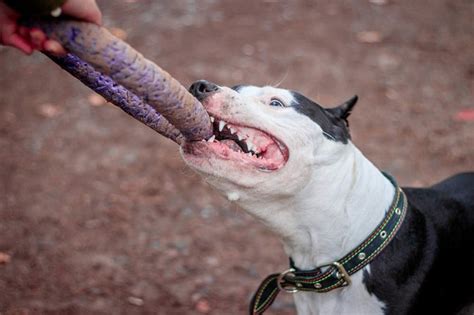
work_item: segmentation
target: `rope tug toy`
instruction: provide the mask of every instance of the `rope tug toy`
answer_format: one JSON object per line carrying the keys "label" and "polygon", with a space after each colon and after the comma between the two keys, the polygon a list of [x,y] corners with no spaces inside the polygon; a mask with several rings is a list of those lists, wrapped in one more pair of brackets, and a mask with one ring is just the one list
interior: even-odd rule
{"label": "rope tug toy", "polygon": [[133,117],[176,143],[181,144],[186,140],[193,141],[209,138],[213,133],[209,116],[200,102],[195,98],[176,80],[168,73],[142,55],[125,42],[116,37],[104,28],[91,23],[58,19],[31,19],[24,22],[24,25],[38,27],[44,31],[48,37],[61,43],[69,53],[64,57],[59,57],[48,55],[52,60],[87,86],[102,96],[108,101],[116,105]]}

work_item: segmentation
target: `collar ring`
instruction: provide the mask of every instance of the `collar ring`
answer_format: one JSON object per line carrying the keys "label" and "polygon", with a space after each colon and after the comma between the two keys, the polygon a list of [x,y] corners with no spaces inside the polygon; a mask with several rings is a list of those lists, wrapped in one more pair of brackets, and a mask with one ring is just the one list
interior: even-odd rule
{"label": "collar ring", "polygon": [[291,277],[295,277],[295,276],[294,272],[297,271],[293,268],[289,268],[281,273],[279,275],[277,278],[277,285],[280,290],[289,293],[295,293],[299,291],[297,287],[297,285],[286,286],[282,286],[285,281],[287,276]]}

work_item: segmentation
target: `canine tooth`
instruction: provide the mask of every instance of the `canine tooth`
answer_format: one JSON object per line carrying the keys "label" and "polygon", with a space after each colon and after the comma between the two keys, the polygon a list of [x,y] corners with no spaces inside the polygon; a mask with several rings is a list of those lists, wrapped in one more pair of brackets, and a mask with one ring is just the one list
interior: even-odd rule
{"label": "canine tooth", "polygon": [[233,134],[237,133],[236,132],[236,130],[231,127],[230,129],[230,133]]}
{"label": "canine tooth", "polygon": [[212,116],[210,116],[210,121],[213,123],[215,120],[216,119]]}
{"label": "canine tooth", "polygon": [[253,143],[252,143],[248,141],[247,144],[247,146],[248,150],[255,151],[254,148],[254,147]]}
{"label": "canine tooth", "polygon": [[239,141],[243,140],[243,138],[239,133],[237,136]]}
{"label": "canine tooth", "polygon": [[226,122],[222,121],[220,121],[219,124],[219,132],[221,132],[225,126],[226,124]]}
{"label": "canine tooth", "polygon": [[237,201],[240,197],[238,192],[229,192],[227,195],[228,200],[231,201]]}
{"label": "canine tooth", "polygon": [[215,137],[216,139],[215,135],[212,136],[206,141],[212,143],[213,141],[214,143]]}

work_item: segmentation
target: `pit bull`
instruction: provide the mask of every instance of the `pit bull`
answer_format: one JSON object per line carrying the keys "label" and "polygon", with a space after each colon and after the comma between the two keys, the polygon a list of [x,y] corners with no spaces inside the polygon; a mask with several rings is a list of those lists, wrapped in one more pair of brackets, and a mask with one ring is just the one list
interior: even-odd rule
{"label": "pit bull", "polygon": [[[428,188],[399,188],[394,180],[384,174],[365,157],[351,141],[348,118],[357,100],[357,96],[335,108],[324,108],[298,92],[273,87],[237,86],[232,88],[224,87],[202,80],[191,85],[190,92],[202,103],[209,114],[214,127],[214,134],[207,141],[189,142],[182,146],[181,152],[185,162],[216,189],[263,223],[282,239],[285,251],[291,259],[292,268],[263,283],[262,291],[252,301],[266,295],[265,307],[251,309],[250,314],[262,314],[279,290],[295,292],[294,299],[298,314],[397,314],[446,314],[471,313],[474,300],[474,172],[458,174]],[[348,272],[341,258],[353,253],[349,258],[358,264],[355,272]],[[303,275],[310,275],[315,281],[297,281],[299,272]],[[325,284],[332,276],[335,284],[330,286]],[[284,285],[286,280],[293,281],[290,287]],[[329,273],[325,280],[318,275]]]}

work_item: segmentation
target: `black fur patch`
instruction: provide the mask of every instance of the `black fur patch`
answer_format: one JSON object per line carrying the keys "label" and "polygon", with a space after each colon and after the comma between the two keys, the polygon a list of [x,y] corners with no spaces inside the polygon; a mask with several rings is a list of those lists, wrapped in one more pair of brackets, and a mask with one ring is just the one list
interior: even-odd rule
{"label": "black fur patch", "polygon": [[[294,109],[300,113],[307,116],[320,126],[324,133],[323,133],[326,138],[330,140],[346,144],[351,139],[348,127],[347,118],[350,112],[350,109],[340,117],[335,114],[336,112],[330,109],[326,109],[306,97],[300,93],[295,91],[290,91],[295,100],[293,104],[291,104]],[[236,85],[231,88],[239,93],[240,88],[246,87],[248,85]]]}
{"label": "black fur patch", "polygon": [[410,203],[406,218],[397,235],[392,241],[370,265],[370,273],[364,272],[364,281],[369,292],[375,295],[386,304],[385,314],[389,315],[408,314],[472,314],[461,311],[464,307],[474,304],[474,173],[462,173],[429,188],[403,188]]}
{"label": "black fur patch", "polygon": [[307,116],[320,126],[324,133],[324,134],[328,139],[346,144],[351,137],[349,131],[346,120],[342,118],[335,116],[330,110],[326,109],[299,93],[294,91],[290,91],[295,99],[295,102],[292,107],[300,113]]}

